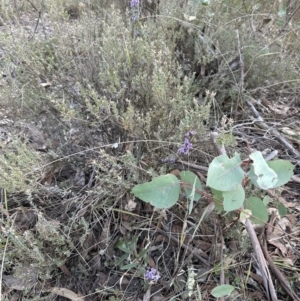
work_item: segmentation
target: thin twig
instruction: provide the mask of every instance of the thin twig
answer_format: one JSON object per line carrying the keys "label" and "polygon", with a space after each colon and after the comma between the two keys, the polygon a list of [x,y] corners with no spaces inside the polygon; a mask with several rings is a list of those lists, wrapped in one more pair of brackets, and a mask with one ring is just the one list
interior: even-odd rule
{"label": "thin twig", "polygon": [[174,163],[179,163],[186,166],[190,168],[194,168],[194,169],[206,172],[208,171],[208,168],[200,165],[188,162],[186,161],[178,160]]}
{"label": "thin twig", "polygon": [[265,122],[263,118],[260,115],[252,103],[248,100],[246,100],[247,105],[249,106],[255,117],[257,119],[255,123],[261,128],[266,130],[270,132],[273,136],[274,135],[277,140],[281,143],[296,156],[296,159],[299,160],[300,158],[300,154],[284,137],[275,129],[270,128]]}
{"label": "thin twig", "polygon": [[299,9],[300,8],[300,4],[299,4],[292,13],[288,16],[287,17],[287,18],[284,24],[278,34],[279,37],[281,34],[285,29],[287,25],[291,20],[296,13]]}
{"label": "thin twig", "polygon": [[236,30],[238,45],[239,60],[240,70],[240,77],[238,94],[238,98],[236,104],[235,113],[235,117],[236,117],[238,109],[239,104],[241,99],[241,96],[243,92],[244,86],[244,80],[245,76],[244,71],[244,63],[242,54],[241,49],[241,45],[239,36],[239,32],[240,31]]}
{"label": "thin twig", "polygon": [[291,300],[300,301],[300,299],[295,293],[290,286],[288,282],[274,263],[267,250],[267,245],[268,237],[274,227],[276,216],[274,212],[273,213],[270,218],[268,223],[266,224],[261,236],[260,243],[263,253],[265,257],[268,262],[270,269],[288,295],[293,299]]}
{"label": "thin twig", "polygon": [[204,264],[209,267],[210,265],[210,263],[205,259],[201,256],[195,252],[195,250],[183,243],[180,243],[179,239],[178,239],[174,236],[170,234],[172,233],[167,232],[167,230],[165,226],[163,225],[165,231],[161,230],[162,229],[155,227],[153,224],[153,226],[157,232],[161,233],[163,235],[168,237],[168,238],[181,245],[181,247],[185,249],[195,257],[201,261]]}
{"label": "thin twig", "polygon": [[[221,225],[219,223],[218,228],[219,232],[221,241],[220,250],[221,267],[220,274],[220,285],[224,285],[225,283],[225,278],[224,261],[224,256],[223,247],[225,243],[224,244],[224,239]],[[223,301],[225,300],[224,297],[222,297],[218,300]]]}
{"label": "thin twig", "polygon": [[294,301],[300,301],[300,299],[291,288],[289,284],[286,280],[285,278],[280,271],[273,262],[267,250],[266,242],[264,241],[262,248],[264,256],[268,262],[270,269],[285,291]]}
{"label": "thin twig", "polygon": [[[1,263],[0,274],[0,286],[3,287],[3,278],[2,280],[3,276],[4,266],[5,259],[8,243],[8,238],[7,236],[6,241],[3,252],[3,258]],[[0,300],[2,300],[2,290],[0,290]]]}
{"label": "thin twig", "polygon": [[41,17],[41,11],[39,11],[33,3],[29,0],[27,0],[31,5],[38,13],[38,17],[34,30],[32,36],[28,39],[31,40],[33,38],[37,31],[37,28],[39,24]]}
{"label": "thin twig", "polygon": [[268,267],[260,244],[252,224],[250,220],[247,218],[244,223],[245,226],[248,233],[259,264],[259,269],[261,273],[268,300],[273,301],[278,301],[277,296]]}

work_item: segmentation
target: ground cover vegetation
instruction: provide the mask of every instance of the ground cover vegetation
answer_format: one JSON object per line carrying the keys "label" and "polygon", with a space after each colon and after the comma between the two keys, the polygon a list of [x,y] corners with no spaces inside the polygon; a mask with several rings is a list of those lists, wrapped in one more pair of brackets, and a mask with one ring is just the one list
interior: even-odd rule
{"label": "ground cover vegetation", "polygon": [[270,1],[200,0],[166,1],[144,0],[52,0],[46,1],[24,0],[0,0],[0,161],[1,213],[0,248],[1,256],[1,300],[236,300],[300,300],[299,217],[299,148],[299,43],[300,8],[297,0]]}

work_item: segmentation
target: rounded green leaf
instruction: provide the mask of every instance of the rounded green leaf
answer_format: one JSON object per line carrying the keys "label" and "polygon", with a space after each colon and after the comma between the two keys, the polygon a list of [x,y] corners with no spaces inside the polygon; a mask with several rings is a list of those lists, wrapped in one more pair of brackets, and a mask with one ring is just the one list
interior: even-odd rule
{"label": "rounded green leaf", "polygon": [[295,166],[288,161],[286,160],[276,160],[268,162],[268,166],[274,170],[276,172],[278,180],[277,181],[273,188],[276,188],[281,186],[285,184],[290,181],[290,180],[293,175],[293,171],[295,167]]}
{"label": "rounded green leaf", "polygon": [[142,183],[144,184],[139,184],[134,187],[131,192],[137,197],[142,200],[149,203],[154,206],[158,208],[169,208],[174,205],[177,201],[179,196],[180,188],[180,183],[176,176],[172,174],[162,175],[163,176],[156,177],[150,182]]}
{"label": "rounded green leaf", "polygon": [[287,212],[287,210],[285,206],[283,205],[285,204],[280,203],[278,206],[278,211],[281,217],[282,217],[286,216]]}
{"label": "rounded green leaf", "polygon": [[250,197],[246,199],[244,204],[244,208],[247,209],[251,210],[251,214],[252,212],[250,219],[254,224],[264,225],[268,220],[268,214],[266,206],[262,200],[260,198],[256,197]]}
{"label": "rounded green leaf", "polygon": [[230,285],[224,284],[226,285],[221,285],[214,288],[211,293],[213,297],[218,298],[228,295],[230,295],[235,288],[236,287],[234,287]]}
{"label": "rounded green leaf", "polygon": [[234,190],[237,186],[237,185],[241,184],[242,180],[244,177],[244,171],[240,166],[241,162],[240,155],[236,154],[231,160],[227,155],[222,155],[215,158],[211,163],[208,170],[207,183],[208,186],[217,190],[223,191],[227,191]]}
{"label": "rounded green leaf", "polygon": [[268,205],[270,201],[270,197],[267,195],[263,198],[263,202],[266,207]]}
{"label": "rounded green leaf", "polygon": [[244,189],[240,183],[234,190],[228,191],[223,192],[224,203],[223,201],[224,209],[227,213],[228,212],[239,209],[243,204],[245,199],[245,193]]}
{"label": "rounded green leaf", "polygon": [[[276,161],[271,161],[267,163],[268,167],[270,168],[276,173],[277,177],[277,181],[270,187],[268,188],[276,188],[281,186],[287,183],[291,178],[293,174],[294,165],[289,162],[290,161],[282,160],[274,160]],[[254,185],[259,188],[265,189],[267,188],[262,188],[258,182],[258,177],[255,173],[254,171],[254,167],[252,166],[249,172],[248,176],[251,180]]]}
{"label": "rounded green leaf", "polygon": [[252,167],[251,169],[252,173],[254,172],[257,185],[262,189],[269,189],[273,187],[274,187],[278,180],[277,173],[271,168],[269,166],[263,157],[261,152],[260,151],[256,151],[249,156],[253,161]]}

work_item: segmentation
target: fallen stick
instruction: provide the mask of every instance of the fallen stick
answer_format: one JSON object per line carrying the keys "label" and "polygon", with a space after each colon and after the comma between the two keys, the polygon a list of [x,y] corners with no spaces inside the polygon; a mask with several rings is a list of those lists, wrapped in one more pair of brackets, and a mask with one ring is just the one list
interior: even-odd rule
{"label": "fallen stick", "polygon": [[300,299],[295,293],[290,286],[288,282],[284,276],[276,266],[273,262],[273,261],[268,252],[267,247],[267,243],[269,235],[274,227],[276,216],[275,212],[273,212],[268,222],[265,226],[260,236],[260,240],[259,241],[264,255],[269,265],[269,267],[273,274],[279,282],[282,287],[285,291],[294,301],[300,301]]}

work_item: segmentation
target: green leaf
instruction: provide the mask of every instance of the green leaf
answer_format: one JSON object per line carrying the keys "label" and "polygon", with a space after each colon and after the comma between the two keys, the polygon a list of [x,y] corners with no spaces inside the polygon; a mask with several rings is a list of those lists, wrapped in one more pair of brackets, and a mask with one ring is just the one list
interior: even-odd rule
{"label": "green leaf", "polygon": [[270,201],[270,197],[268,195],[264,197],[263,200],[264,205],[267,206],[268,205]]}
{"label": "green leaf", "polygon": [[247,198],[244,204],[244,208],[247,209],[251,210],[251,214],[252,212],[250,219],[253,223],[261,225],[264,225],[268,220],[268,212],[266,206],[262,200],[260,198],[256,197],[251,197]]}
{"label": "green leaf", "polygon": [[129,270],[130,269],[138,266],[138,264],[139,263],[136,262],[132,263],[125,265],[119,268],[122,270]]}
{"label": "green leaf", "polygon": [[129,255],[127,253],[123,254],[118,260],[117,258],[116,264],[117,266],[121,266],[123,264],[124,260],[128,259]]}
{"label": "green leaf", "polygon": [[273,169],[269,167],[267,163],[263,157],[261,152],[257,151],[248,156],[253,160],[253,163],[249,174],[249,178],[253,181],[254,178],[256,182],[260,189],[269,189],[274,187],[278,180],[277,178],[277,174]]}
{"label": "green leaf", "polygon": [[226,155],[222,155],[215,158],[211,163],[208,170],[207,183],[208,186],[217,190],[224,191],[230,191],[235,189],[241,182],[244,177],[244,171],[240,166],[241,160],[239,155],[235,153],[235,156],[231,159]]}
{"label": "green leaf", "polygon": [[241,184],[239,184],[234,190],[228,191],[223,192],[223,196],[224,200],[223,204],[224,206],[224,210],[228,212],[238,209],[243,205],[245,197],[245,192]]}
{"label": "green leaf", "polygon": [[202,186],[200,180],[197,175],[190,171],[181,171],[179,175],[183,182],[190,184],[190,188],[185,185],[184,186],[184,190],[186,194],[186,195],[190,200],[189,213],[190,215],[193,207],[193,203],[194,201],[198,202],[201,197],[201,194],[195,191],[197,190],[195,189],[202,190]]}
{"label": "green leaf", "polygon": [[216,190],[212,188],[211,189],[213,196],[215,207],[215,208],[217,212],[217,214],[219,214],[224,210],[223,203],[223,192],[221,191]]}
{"label": "green leaf", "polygon": [[130,241],[123,240],[125,239],[120,239],[116,245],[116,247],[120,249],[121,250],[126,253],[131,254],[136,250],[136,246],[138,238],[138,237],[136,234],[135,237],[134,235]]}
{"label": "green leaf", "polygon": [[129,244],[124,241],[119,241],[116,245],[117,248],[128,254],[132,254],[133,252],[128,246],[128,245]]}
{"label": "green leaf", "polygon": [[163,175],[155,178],[150,182],[145,183],[136,185],[131,191],[135,196],[144,201],[149,203],[154,206],[158,208],[169,208],[173,206],[177,201],[179,196],[180,190],[180,183],[176,176],[172,174],[166,174],[168,175]]}
{"label": "green leaf", "polygon": [[295,167],[295,166],[288,161],[286,160],[276,160],[268,162],[268,166],[274,170],[276,172],[278,180],[277,181],[273,188],[276,188],[281,186],[285,184],[290,181],[290,180],[293,175],[293,171]]}
{"label": "green leaf", "polygon": [[221,285],[214,288],[211,293],[213,297],[218,298],[228,295],[232,294],[230,293],[236,288],[230,285],[224,284],[226,285]]}
{"label": "green leaf", "polygon": [[145,256],[145,254],[146,256],[149,250],[146,248],[144,249],[138,254],[138,258],[141,258]]}
{"label": "green leaf", "polygon": [[[289,182],[293,174],[294,165],[289,162],[290,161],[282,160],[275,160],[267,163],[268,167],[272,169],[277,175],[277,180],[271,188],[276,188],[281,186]],[[250,168],[249,175],[248,175],[254,185],[259,188],[262,188],[257,181],[258,177],[255,175],[253,167]]]}
{"label": "green leaf", "polygon": [[284,18],[286,16],[287,10],[285,6],[283,5],[281,5],[278,12],[278,16],[282,18]]}
{"label": "green leaf", "polygon": [[287,210],[285,206],[281,203],[278,205],[278,211],[281,217],[282,217],[286,216],[287,212]]}

